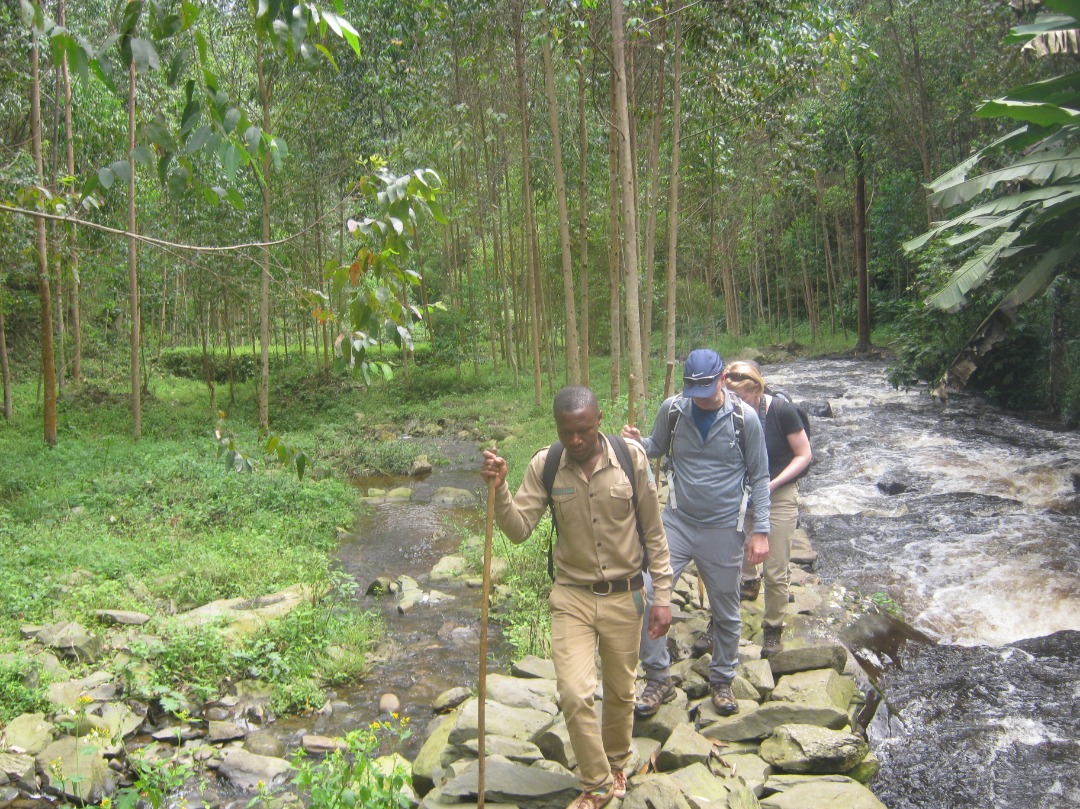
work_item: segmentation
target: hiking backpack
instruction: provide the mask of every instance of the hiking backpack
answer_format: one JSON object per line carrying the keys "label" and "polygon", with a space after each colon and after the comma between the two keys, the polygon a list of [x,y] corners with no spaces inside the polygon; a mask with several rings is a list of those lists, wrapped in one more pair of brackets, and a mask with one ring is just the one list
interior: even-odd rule
{"label": "hiking backpack", "polygon": [[794,407],[803,425],[803,427],[808,439],[811,435],[811,427],[809,417],[803,408],[794,402],[790,395],[781,390],[775,390],[766,385],[764,389],[764,393],[768,394],[788,405]]}
{"label": "hiking backpack", "polygon": [[[555,441],[549,448],[542,474],[542,480],[547,496],[547,506],[551,515],[552,529],[548,536],[547,557],[549,577],[554,581],[554,572],[552,542],[552,535],[558,535],[558,526],[552,496],[554,481],[564,449],[561,441]],[[648,556],[643,529],[636,510],[638,501],[636,477],[627,445],[621,435],[610,434],[606,436],[614,451],[620,466],[629,479],[631,486],[631,499],[634,512],[637,532],[643,555],[642,570],[648,570]]]}

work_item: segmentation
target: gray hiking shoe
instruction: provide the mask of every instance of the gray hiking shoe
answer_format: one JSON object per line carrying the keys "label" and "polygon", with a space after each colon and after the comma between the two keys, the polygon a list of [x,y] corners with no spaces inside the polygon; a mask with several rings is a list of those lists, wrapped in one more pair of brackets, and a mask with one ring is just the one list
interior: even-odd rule
{"label": "gray hiking shoe", "polygon": [[711,697],[711,701],[713,706],[719,715],[724,716],[729,716],[738,713],[739,707],[731,691],[730,683],[723,682],[719,683],[710,683]]}
{"label": "gray hiking shoe", "polygon": [[676,695],[676,691],[672,679],[669,677],[662,680],[647,680],[645,687],[641,695],[637,700],[635,706],[635,713],[641,717],[649,717],[656,713],[661,705],[672,701]]}
{"label": "gray hiking shoe", "polygon": [[760,655],[762,659],[766,659],[782,651],[784,647],[781,640],[783,626],[763,626],[763,642]]}

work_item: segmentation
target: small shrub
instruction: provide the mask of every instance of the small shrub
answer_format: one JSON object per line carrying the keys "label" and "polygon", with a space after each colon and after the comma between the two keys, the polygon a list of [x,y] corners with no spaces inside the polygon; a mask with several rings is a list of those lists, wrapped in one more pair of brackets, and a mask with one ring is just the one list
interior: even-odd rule
{"label": "small shrub", "polygon": [[46,695],[45,683],[39,682],[39,673],[30,661],[22,657],[14,657],[6,660],[0,658],[0,725],[4,724],[24,713],[48,712],[52,707]]}
{"label": "small shrub", "polygon": [[376,761],[375,757],[382,747],[392,747],[411,736],[408,718],[398,719],[395,713],[392,721],[372,722],[370,726],[350,732],[344,738],[346,749],[334,751],[316,763],[305,758],[302,750],[298,752],[293,761],[298,773],[293,782],[304,804],[311,809],[352,809],[357,806],[366,809],[403,809],[413,805],[406,788],[412,784],[409,770],[400,765],[389,768]]}

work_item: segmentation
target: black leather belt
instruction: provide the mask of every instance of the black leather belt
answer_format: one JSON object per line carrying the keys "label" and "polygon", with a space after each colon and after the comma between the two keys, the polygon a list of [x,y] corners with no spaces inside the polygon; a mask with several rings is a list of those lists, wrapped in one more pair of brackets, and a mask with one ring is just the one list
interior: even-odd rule
{"label": "black leather belt", "polygon": [[641,589],[644,585],[644,581],[643,574],[639,573],[627,579],[597,582],[591,585],[583,585],[590,589],[593,593],[600,595],[606,595],[631,591]]}

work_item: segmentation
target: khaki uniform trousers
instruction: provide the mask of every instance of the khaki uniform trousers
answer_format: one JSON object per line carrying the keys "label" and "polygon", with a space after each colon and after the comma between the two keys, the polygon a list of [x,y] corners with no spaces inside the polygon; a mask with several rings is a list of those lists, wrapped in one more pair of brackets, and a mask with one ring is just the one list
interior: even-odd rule
{"label": "khaki uniform trousers", "polygon": [[[556,584],[550,594],[552,652],[560,703],[577,763],[583,791],[609,789],[613,782],[612,771],[625,768],[630,758],[638,646],[645,598],[641,591],[599,595],[584,587]],[[595,657],[598,648],[603,686],[602,723],[598,720],[594,697],[597,684]]]}
{"label": "khaki uniform trousers", "polygon": [[770,496],[770,518],[769,553],[762,566],[754,566],[744,562],[743,569],[743,578],[756,578],[759,574],[759,567],[763,573],[765,611],[763,618],[763,626],[782,627],[787,612],[790,580],[789,564],[793,537],[798,522],[798,484],[794,481],[777,488]]}

